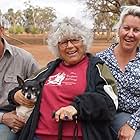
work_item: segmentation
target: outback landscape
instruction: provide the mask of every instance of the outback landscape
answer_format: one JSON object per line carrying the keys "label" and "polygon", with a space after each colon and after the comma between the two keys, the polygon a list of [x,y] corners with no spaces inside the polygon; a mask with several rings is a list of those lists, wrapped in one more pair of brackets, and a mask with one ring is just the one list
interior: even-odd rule
{"label": "outback landscape", "polygon": [[[47,63],[53,59],[55,59],[53,55],[50,52],[47,47],[47,43],[46,42],[47,36],[41,35],[21,35],[16,36],[12,35],[13,36],[5,36],[5,37],[9,43],[15,45],[28,51],[33,55],[40,65],[40,67],[42,67],[46,65]],[[98,52],[105,49],[105,48],[109,47],[109,46],[111,42],[106,39],[101,39],[102,38],[98,39],[95,39],[93,43],[93,45],[90,50],[91,53],[94,54],[97,52]]]}

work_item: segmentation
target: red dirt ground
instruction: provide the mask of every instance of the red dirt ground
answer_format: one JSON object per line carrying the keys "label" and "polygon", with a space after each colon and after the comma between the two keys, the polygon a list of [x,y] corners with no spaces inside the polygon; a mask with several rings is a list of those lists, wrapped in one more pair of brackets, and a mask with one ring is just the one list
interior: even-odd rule
{"label": "red dirt ground", "polygon": [[[28,51],[33,55],[40,65],[40,67],[42,67],[46,65],[50,60],[54,59],[53,55],[50,53],[47,47],[46,42],[47,35],[28,35],[24,34],[26,35],[6,35],[5,37],[7,41],[11,44],[16,45],[14,46],[18,46]],[[100,51],[108,47],[110,43],[106,39],[96,38],[98,39],[94,39],[93,46],[91,49],[91,53],[95,53]]]}
{"label": "red dirt ground", "polygon": [[[54,56],[51,54],[46,45],[19,45],[21,46],[17,46],[24,49],[28,51],[33,55],[40,65],[40,67],[42,67],[46,65],[47,63],[53,59],[54,59]],[[108,47],[106,46],[108,45],[103,45],[99,47],[100,46],[96,46],[92,45],[95,46],[91,48],[91,53],[95,53],[100,51]]]}
{"label": "red dirt ground", "polygon": [[17,46],[24,49],[31,53],[33,55],[40,65],[40,67],[42,67],[46,65],[50,60],[54,59],[53,55],[50,53],[47,47],[48,46],[42,45],[19,45],[21,46]]}

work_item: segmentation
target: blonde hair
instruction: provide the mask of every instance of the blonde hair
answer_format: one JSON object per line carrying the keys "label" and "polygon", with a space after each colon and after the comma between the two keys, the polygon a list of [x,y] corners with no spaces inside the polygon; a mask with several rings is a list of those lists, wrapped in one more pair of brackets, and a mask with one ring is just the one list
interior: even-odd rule
{"label": "blonde hair", "polygon": [[129,15],[136,16],[140,18],[140,7],[138,6],[132,5],[134,6],[123,6],[121,7],[122,13],[121,11],[120,17],[118,22],[114,27],[113,29],[117,31],[118,31],[122,24],[125,17]]}
{"label": "blonde hair", "polygon": [[115,26],[114,25],[113,29],[115,32],[114,38],[113,41],[115,42],[119,42],[119,38],[118,33],[120,28],[123,23],[125,17],[129,15],[136,16],[138,16],[140,19],[140,7],[138,6],[132,5],[134,6],[123,6],[121,7],[121,11],[122,11],[120,15],[119,20]]}
{"label": "blonde hair", "polygon": [[59,22],[54,22],[52,26],[48,35],[48,37],[47,41],[49,50],[56,56],[59,57],[60,55],[59,56],[58,46],[58,42],[60,42],[65,38],[77,38],[81,37],[83,41],[83,45],[84,45],[86,51],[88,51],[88,50],[92,45],[93,40],[93,36],[92,31],[83,25],[82,26],[81,22],[73,17],[71,18],[66,17],[64,18]]}

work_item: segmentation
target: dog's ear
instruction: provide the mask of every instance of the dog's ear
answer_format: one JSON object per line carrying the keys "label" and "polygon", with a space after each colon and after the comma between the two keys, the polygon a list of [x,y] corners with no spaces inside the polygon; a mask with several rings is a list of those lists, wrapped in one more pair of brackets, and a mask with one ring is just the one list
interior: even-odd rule
{"label": "dog's ear", "polygon": [[22,87],[24,83],[24,81],[21,77],[17,75],[17,80],[19,84],[19,86],[21,86]]}

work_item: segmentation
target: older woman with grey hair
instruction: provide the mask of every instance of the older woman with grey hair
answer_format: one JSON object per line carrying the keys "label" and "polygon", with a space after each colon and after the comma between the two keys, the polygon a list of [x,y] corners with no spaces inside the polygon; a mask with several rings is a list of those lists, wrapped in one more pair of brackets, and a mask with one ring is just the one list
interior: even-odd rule
{"label": "older woman with grey hair", "polygon": [[[48,37],[48,45],[49,49],[59,58],[51,62],[42,70],[38,73],[32,78],[25,81],[25,83],[38,81],[40,84],[41,92],[38,100],[35,106],[34,110],[29,119],[21,131],[19,138],[19,140],[62,140],[70,140],[78,138],[78,140],[113,140],[110,129],[110,123],[114,116],[117,106],[117,101],[115,81],[111,73],[105,64],[98,58],[93,56],[87,52],[89,47],[92,46],[92,38],[93,40],[92,32],[83,25],[82,25],[80,21],[73,18],[64,18],[62,21],[56,24],[55,22],[51,28]],[[26,105],[30,104],[30,101],[24,100],[24,98],[20,92],[12,93],[14,95],[10,95],[9,101],[13,104],[16,102],[19,104]]]}
{"label": "older woman with grey hair", "polygon": [[70,19],[67,17],[65,17],[63,22],[58,22],[60,23],[54,22],[53,27],[50,31],[49,35],[48,36],[47,43],[48,41],[48,47],[49,49],[55,56],[60,57],[58,45],[58,42],[60,42],[66,38],[66,39],[70,38],[71,39],[77,39],[81,38],[85,49],[85,52],[89,51],[89,48],[92,47],[93,39],[92,30],[89,29],[82,25],[79,20],[77,20],[74,18],[73,17]]}
{"label": "older woman with grey hair", "polygon": [[122,13],[121,13],[119,22],[116,25],[114,29],[116,29],[117,33],[117,38],[118,42],[114,44],[111,45],[111,47],[104,51],[98,54],[97,54],[109,67],[117,82],[119,104],[117,113],[113,122],[113,127],[115,130],[118,136],[119,140],[139,140],[140,138],[140,47],[139,49],[140,43],[140,7],[138,6],[125,6],[123,7],[122,8]]}

